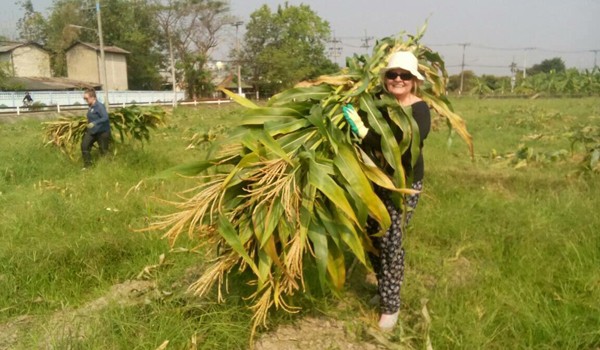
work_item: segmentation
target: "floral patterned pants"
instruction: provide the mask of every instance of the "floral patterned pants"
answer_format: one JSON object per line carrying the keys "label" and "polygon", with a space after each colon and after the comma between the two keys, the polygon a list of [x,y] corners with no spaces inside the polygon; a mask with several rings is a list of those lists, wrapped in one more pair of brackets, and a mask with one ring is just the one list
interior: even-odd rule
{"label": "floral patterned pants", "polygon": [[[386,206],[391,218],[392,224],[386,233],[380,237],[372,237],[374,247],[379,251],[379,255],[372,254],[368,255],[377,276],[380,300],[381,312],[387,314],[392,314],[398,311],[400,307],[400,289],[403,281],[404,273],[404,258],[405,252],[402,246],[402,238],[404,230],[410,221],[419,200],[420,194],[406,196],[406,202],[408,210],[404,227],[402,225],[402,210],[397,208],[394,204],[390,196],[390,192],[382,189],[377,189],[377,193],[383,201]],[[373,218],[369,218],[367,222],[367,232],[371,235],[376,234],[379,230],[379,224]],[[412,188],[416,190],[421,191],[423,187],[422,181],[418,181],[412,184]]]}

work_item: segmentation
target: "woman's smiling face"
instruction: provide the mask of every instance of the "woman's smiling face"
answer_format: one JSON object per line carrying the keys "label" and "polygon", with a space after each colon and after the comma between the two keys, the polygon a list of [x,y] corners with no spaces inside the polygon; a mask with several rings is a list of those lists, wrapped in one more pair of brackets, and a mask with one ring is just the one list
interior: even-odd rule
{"label": "woman's smiling face", "polygon": [[387,91],[393,95],[397,98],[405,96],[411,93],[414,85],[414,78],[410,72],[402,69],[397,68],[390,70],[385,73],[385,82]]}

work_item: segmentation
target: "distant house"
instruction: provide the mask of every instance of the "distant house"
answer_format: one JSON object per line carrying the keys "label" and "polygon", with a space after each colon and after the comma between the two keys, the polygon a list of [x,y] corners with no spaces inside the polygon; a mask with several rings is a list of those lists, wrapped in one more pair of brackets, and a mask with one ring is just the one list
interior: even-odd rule
{"label": "distant house", "polygon": [[51,77],[50,58],[49,52],[39,45],[32,42],[25,43],[7,42],[0,42],[0,63],[5,63],[8,67],[9,72],[15,77]]}
{"label": "distant house", "polygon": [[[101,55],[99,45],[81,42],[76,42],[66,50],[67,70],[69,80],[70,79],[100,83],[101,81]],[[126,57],[130,52],[115,46],[104,46],[107,75],[107,81],[109,90],[128,90],[127,62]]]}

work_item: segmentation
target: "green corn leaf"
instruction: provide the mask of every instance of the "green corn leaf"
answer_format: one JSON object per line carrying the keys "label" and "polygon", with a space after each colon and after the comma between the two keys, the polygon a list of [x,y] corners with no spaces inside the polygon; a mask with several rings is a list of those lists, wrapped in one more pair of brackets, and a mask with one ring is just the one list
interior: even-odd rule
{"label": "green corn leaf", "polygon": [[272,205],[273,206],[268,207],[264,205],[257,207],[252,218],[254,226],[254,232],[260,244],[261,249],[272,236],[283,213],[283,207],[281,203],[276,200]]}
{"label": "green corn leaf", "polygon": [[309,230],[311,225],[313,221],[313,211],[315,203],[317,191],[317,187],[307,184],[303,189],[302,194],[302,198],[300,210],[300,217],[299,219],[300,223],[299,238],[301,241],[305,241]]}
{"label": "green corn leaf", "polygon": [[322,109],[319,105],[315,105],[311,110],[309,115],[306,117],[308,121],[317,128],[318,132],[320,133],[322,137],[326,138],[329,134],[325,126],[324,119],[323,121]]}
{"label": "green corn leaf", "polygon": [[298,152],[302,148],[311,148],[311,146],[321,138],[317,135],[317,131],[313,128],[305,128],[277,138],[277,142],[281,145],[285,152],[290,153],[294,153]]}
{"label": "green corn leaf", "polygon": [[267,148],[267,149],[278,157],[284,160],[293,167],[294,162],[290,159],[288,155],[283,149],[278,142],[277,142],[266,132],[259,133],[257,138],[259,142]]}
{"label": "green corn leaf", "polygon": [[411,157],[412,157],[411,161],[412,169],[414,169],[417,162],[419,158],[421,151],[420,145],[421,141],[420,132],[419,127],[416,121],[412,115],[412,108],[411,110],[406,112],[410,113],[409,119],[411,127],[411,135],[412,133],[411,142]]}
{"label": "green corn leaf", "polygon": [[258,269],[259,273],[257,277],[258,277],[258,288],[262,288],[269,279],[271,272],[273,261],[267,253],[263,250],[258,250]]}
{"label": "green corn leaf", "polygon": [[334,160],[335,166],[341,176],[348,182],[350,186],[359,196],[368,209],[370,215],[374,217],[384,228],[388,228],[391,224],[391,220],[388,212],[385,206],[379,197],[375,193],[367,177],[362,170],[355,152],[348,144],[339,144],[338,153]]}
{"label": "green corn leaf", "polygon": [[314,252],[317,269],[319,273],[319,279],[322,289],[326,291],[327,277],[327,267],[329,259],[329,250],[327,237],[327,233],[324,227],[321,223],[317,222],[313,222],[310,227],[308,231],[308,236],[312,244],[312,248]]}
{"label": "green corn leaf", "polygon": [[402,153],[397,141],[392,131],[380,112],[376,107],[372,97],[367,94],[363,94],[360,98],[360,108],[367,113],[370,125],[374,131],[381,135],[381,146],[383,154],[386,160],[395,171],[394,173],[395,185],[402,188],[405,187],[405,172],[402,163]]}
{"label": "green corn leaf", "polygon": [[337,245],[328,244],[329,252],[327,266],[327,270],[332,282],[332,283],[336,290],[341,290],[344,285],[346,276],[345,261],[344,257],[343,252]]}
{"label": "green corn leaf", "polygon": [[227,96],[240,105],[251,109],[258,108],[258,106],[248,99],[237,94],[236,94],[229,90],[219,86],[218,90],[221,91],[227,95]]}
{"label": "green corn leaf", "polygon": [[338,205],[338,206],[351,220],[357,224],[359,223],[355,213],[344,193],[343,188],[339,186],[327,172],[328,172],[325,166],[313,160],[309,161],[308,182],[322,193],[330,200]]}
{"label": "green corn leaf", "polygon": [[358,96],[366,91],[370,84],[371,79],[369,75],[366,75],[362,80],[357,86],[358,86],[354,91],[350,91],[352,92],[346,96],[348,97],[353,97]]}
{"label": "green corn leaf", "polygon": [[272,235],[271,236],[266,243],[262,248],[276,265],[279,269],[279,271],[283,274],[287,274],[287,270],[280,259],[277,251],[277,247],[275,241],[275,237],[276,236]]}
{"label": "green corn leaf", "polygon": [[244,247],[237,233],[235,228],[227,218],[223,215],[219,215],[219,232],[233,250],[240,255],[257,276],[261,274],[260,273],[253,259],[249,256]]}
{"label": "green corn leaf", "polygon": [[366,256],[362,241],[354,227],[350,221],[346,219],[341,222],[335,219],[340,217],[332,215],[326,208],[318,207],[317,211],[320,221],[329,233],[330,236],[336,235],[330,232],[335,232],[339,234],[341,239],[350,249],[354,255],[358,258],[360,262],[366,265]]}
{"label": "green corn leaf", "polygon": [[285,107],[259,107],[247,110],[244,112],[244,116],[242,120],[242,125],[262,125],[267,122],[274,121],[284,121],[289,122],[303,117],[303,115],[297,111],[293,109]]}
{"label": "green corn leaf", "polygon": [[279,106],[286,103],[299,101],[303,101],[311,99],[314,100],[321,100],[327,97],[331,94],[332,90],[331,86],[324,84],[314,86],[306,87],[302,87],[289,89],[272,97],[269,102],[269,106]]}
{"label": "green corn leaf", "polygon": [[277,120],[269,121],[265,122],[264,127],[265,131],[269,133],[271,136],[284,135],[307,127],[312,124],[306,119],[298,119],[296,120]]}

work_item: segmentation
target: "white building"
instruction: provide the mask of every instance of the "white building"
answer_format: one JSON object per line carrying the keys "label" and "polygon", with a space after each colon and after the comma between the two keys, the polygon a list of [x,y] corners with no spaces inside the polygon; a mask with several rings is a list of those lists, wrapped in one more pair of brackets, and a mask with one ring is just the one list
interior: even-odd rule
{"label": "white building", "polygon": [[[99,46],[94,44],[80,42],[76,42],[68,48],[66,52],[67,70],[68,78],[77,80],[101,83],[101,56]],[[109,90],[128,90],[127,62],[126,57],[130,52],[115,46],[104,46],[107,75],[107,81]]]}
{"label": "white building", "polygon": [[24,43],[6,42],[0,44],[0,63],[6,65],[11,75],[15,77],[51,77],[50,58],[49,52],[36,43]]}

